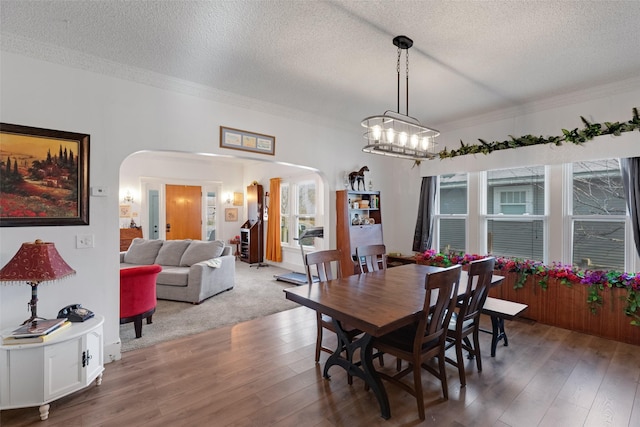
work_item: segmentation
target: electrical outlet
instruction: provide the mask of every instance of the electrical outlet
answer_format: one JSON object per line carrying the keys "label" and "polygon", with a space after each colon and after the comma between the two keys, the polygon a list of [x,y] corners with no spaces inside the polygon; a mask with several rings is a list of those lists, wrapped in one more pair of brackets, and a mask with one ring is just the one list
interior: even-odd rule
{"label": "electrical outlet", "polygon": [[94,235],[77,235],[76,238],[76,248],[93,248],[94,246]]}

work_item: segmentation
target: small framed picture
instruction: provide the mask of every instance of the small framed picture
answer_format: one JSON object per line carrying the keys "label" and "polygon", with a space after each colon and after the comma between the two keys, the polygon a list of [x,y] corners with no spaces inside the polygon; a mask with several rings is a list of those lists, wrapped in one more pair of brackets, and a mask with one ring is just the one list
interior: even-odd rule
{"label": "small framed picture", "polygon": [[234,192],[233,201],[233,205],[236,206],[241,206],[244,204],[244,200],[243,193],[241,192]]}
{"label": "small framed picture", "polygon": [[237,222],[238,220],[238,208],[225,208],[225,221],[228,222]]}
{"label": "small framed picture", "polygon": [[122,218],[127,218],[131,217],[131,207],[130,205],[126,205],[122,204],[124,205],[119,205],[120,212],[119,217]]}
{"label": "small framed picture", "polygon": [[275,137],[273,136],[256,133],[242,130],[224,127],[220,126],[220,147],[271,155],[275,155]]}

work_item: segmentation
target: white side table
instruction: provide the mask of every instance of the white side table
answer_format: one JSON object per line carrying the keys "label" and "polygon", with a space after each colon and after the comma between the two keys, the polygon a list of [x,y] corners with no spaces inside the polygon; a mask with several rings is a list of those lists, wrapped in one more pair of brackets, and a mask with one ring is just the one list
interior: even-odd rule
{"label": "white side table", "polygon": [[85,387],[95,380],[97,385],[101,385],[104,368],[103,351],[103,330],[104,316],[96,315],[92,319],[78,323],[74,323],[69,327],[57,333],[44,343],[13,345],[0,345],[0,410],[35,406],[39,406],[41,420],[47,420],[49,413],[49,403]]}

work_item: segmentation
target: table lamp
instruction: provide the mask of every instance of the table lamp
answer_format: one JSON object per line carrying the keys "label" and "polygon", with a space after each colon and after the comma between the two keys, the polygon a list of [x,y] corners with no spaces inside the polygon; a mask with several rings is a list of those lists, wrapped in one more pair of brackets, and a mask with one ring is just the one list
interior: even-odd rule
{"label": "table lamp", "polygon": [[24,281],[32,287],[31,299],[28,305],[31,311],[31,317],[21,324],[24,325],[30,322],[37,323],[37,319],[44,319],[37,316],[37,290],[38,286],[41,282],[54,281],[67,277],[76,273],[62,258],[55,247],[54,243],[47,242],[37,239],[34,243],[29,242],[23,243],[21,247],[11,260],[0,270],[0,282],[19,283]]}

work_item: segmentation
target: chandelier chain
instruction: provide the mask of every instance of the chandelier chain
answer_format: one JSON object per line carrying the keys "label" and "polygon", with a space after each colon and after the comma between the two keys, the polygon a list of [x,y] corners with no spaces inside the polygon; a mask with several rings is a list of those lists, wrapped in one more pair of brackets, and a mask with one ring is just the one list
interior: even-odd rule
{"label": "chandelier chain", "polygon": [[405,54],[406,62],[406,78],[408,81],[409,75],[409,50],[407,49]]}

